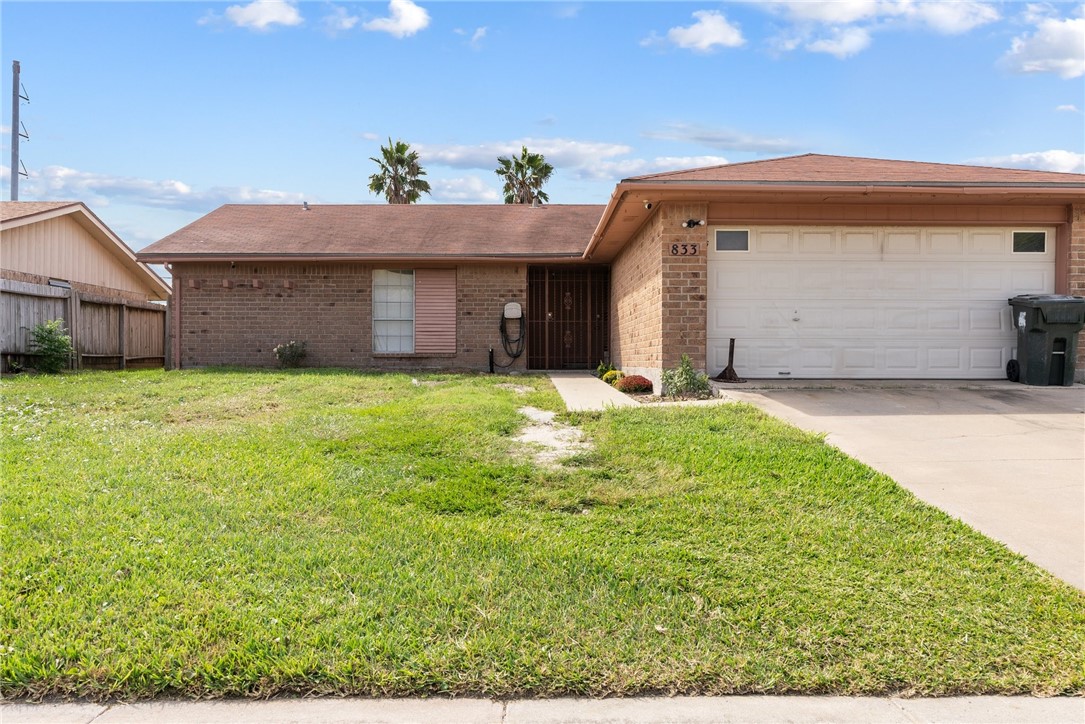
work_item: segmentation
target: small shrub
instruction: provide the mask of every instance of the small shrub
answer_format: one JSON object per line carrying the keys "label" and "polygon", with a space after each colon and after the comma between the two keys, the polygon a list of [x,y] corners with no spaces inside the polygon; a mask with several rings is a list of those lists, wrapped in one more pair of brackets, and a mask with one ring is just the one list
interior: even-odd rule
{"label": "small shrub", "polygon": [[664,370],[662,374],[662,394],[671,397],[683,397],[702,398],[711,396],[712,390],[706,374],[697,372],[693,367],[689,356],[684,354],[678,366],[670,370]]}
{"label": "small shrub", "polygon": [[619,391],[627,393],[636,393],[651,392],[653,388],[652,382],[648,379],[640,375],[631,375],[620,378],[613,384]]}
{"label": "small shrub", "polygon": [[615,370],[615,367],[611,364],[606,362],[600,361],[600,362],[596,369],[596,376],[601,378],[608,372]]}
{"label": "small shrub", "polygon": [[306,342],[291,341],[277,346],[273,350],[282,368],[295,368],[300,366],[306,355]]}
{"label": "small shrub", "polygon": [[602,377],[602,381],[606,382],[607,384],[614,385],[617,380],[621,379],[625,376],[624,373],[619,370],[609,370]]}
{"label": "small shrub", "polygon": [[36,355],[36,368],[41,372],[49,374],[55,374],[68,367],[74,353],[71,338],[64,328],[62,319],[56,319],[41,323],[34,327],[31,333],[30,351]]}

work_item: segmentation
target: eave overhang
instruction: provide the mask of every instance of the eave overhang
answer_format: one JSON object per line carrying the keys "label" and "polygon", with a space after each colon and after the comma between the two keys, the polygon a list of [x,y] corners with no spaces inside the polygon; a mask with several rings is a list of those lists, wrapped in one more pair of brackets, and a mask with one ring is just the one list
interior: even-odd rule
{"label": "eave overhang", "polygon": [[926,203],[949,204],[957,203],[980,204],[1068,204],[1085,202],[1085,183],[964,183],[859,181],[835,183],[779,181],[752,182],[700,181],[667,181],[626,179],[616,186],[584,253],[584,260],[608,263],[659,208],[660,204],[668,202],[705,203],[719,202],[800,204],[821,203]]}

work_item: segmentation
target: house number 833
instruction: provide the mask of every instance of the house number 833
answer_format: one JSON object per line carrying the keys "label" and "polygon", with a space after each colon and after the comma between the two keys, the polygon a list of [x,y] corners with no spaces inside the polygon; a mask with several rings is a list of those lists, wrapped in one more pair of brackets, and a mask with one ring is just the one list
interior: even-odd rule
{"label": "house number 833", "polygon": [[695,243],[685,243],[681,244],[672,244],[670,248],[670,255],[675,256],[697,255],[699,245]]}

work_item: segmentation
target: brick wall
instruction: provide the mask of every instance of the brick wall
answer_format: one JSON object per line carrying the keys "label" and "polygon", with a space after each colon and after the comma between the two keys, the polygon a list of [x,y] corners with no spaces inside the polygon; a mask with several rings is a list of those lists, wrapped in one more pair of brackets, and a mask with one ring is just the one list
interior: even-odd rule
{"label": "brick wall", "polygon": [[[458,351],[457,366],[469,369],[488,369],[488,351],[491,346],[495,349],[495,359],[498,364],[507,364],[511,361],[503,351],[499,330],[499,325],[505,302],[520,302],[526,316],[527,304],[527,266],[464,265],[458,268],[457,277],[457,345]],[[514,370],[526,370],[527,355],[526,350],[509,369]],[[509,327],[510,333],[515,334],[517,328]]]}
{"label": "brick wall", "polygon": [[[1085,297],[1085,204],[1074,204],[1070,210],[1070,257],[1068,267],[1068,294]],[[1078,337],[1078,342],[1075,379],[1079,381],[1085,382],[1085,330]]]}
{"label": "brick wall", "polygon": [[611,363],[630,374],[643,374],[658,384],[663,357],[662,334],[662,257],[660,253],[662,226],[661,215],[657,212],[617,256],[611,264],[610,335]]}
{"label": "brick wall", "polygon": [[[174,326],[175,344],[179,344],[181,367],[217,365],[275,366],[274,346],[292,340],[307,342],[306,366],[395,369],[488,369],[488,347],[494,345],[500,363],[506,361],[501,349],[498,325],[503,304],[508,300],[526,304],[526,267],[506,265],[468,265],[457,267],[457,353],[444,355],[374,355],[372,351],[371,279],[373,266],[350,263],[326,263],[266,264],[246,262],[232,266],[227,263],[208,264],[178,263],[173,265],[174,285],[179,291],[179,321]],[[517,361],[511,369],[524,369],[526,354]]]}
{"label": "brick wall", "polygon": [[[682,227],[682,222],[690,219],[707,221],[707,204],[665,204],[658,214],[662,217],[661,253],[662,257],[663,321],[662,327],[664,368],[676,367],[684,354],[689,355],[696,369],[706,371],[707,300],[707,230],[704,226],[687,229]],[[697,254],[681,254],[684,245],[689,251],[695,243],[697,247]]]}
{"label": "brick wall", "polygon": [[[612,263],[611,278],[611,346],[613,362],[625,372],[646,375],[658,386],[662,369],[677,366],[683,354],[688,354],[697,369],[704,370],[706,362],[707,290],[707,233],[705,227],[683,228],[682,221],[707,219],[707,204],[663,204]],[[691,244],[697,244],[697,252],[693,255]]]}

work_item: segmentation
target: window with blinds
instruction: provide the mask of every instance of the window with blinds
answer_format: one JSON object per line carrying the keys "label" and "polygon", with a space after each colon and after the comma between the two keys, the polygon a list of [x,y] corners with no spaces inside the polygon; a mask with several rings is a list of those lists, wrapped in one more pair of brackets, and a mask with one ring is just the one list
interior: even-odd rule
{"label": "window with blinds", "polygon": [[379,270],[373,271],[373,351],[379,354],[456,354],[456,271],[452,269]]}

